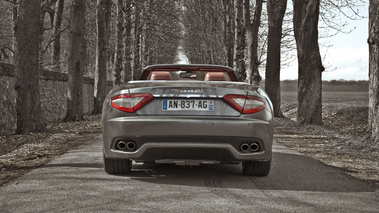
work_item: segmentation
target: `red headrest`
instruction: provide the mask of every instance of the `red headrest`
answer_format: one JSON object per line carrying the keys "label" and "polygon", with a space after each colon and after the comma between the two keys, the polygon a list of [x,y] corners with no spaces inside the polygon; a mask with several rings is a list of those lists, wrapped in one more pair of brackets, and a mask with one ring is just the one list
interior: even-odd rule
{"label": "red headrest", "polygon": [[205,76],[204,81],[226,81],[226,80],[225,76],[223,72],[208,72]]}
{"label": "red headrest", "polygon": [[170,72],[164,71],[156,71],[152,72],[150,79],[151,80],[172,80],[172,77]]}

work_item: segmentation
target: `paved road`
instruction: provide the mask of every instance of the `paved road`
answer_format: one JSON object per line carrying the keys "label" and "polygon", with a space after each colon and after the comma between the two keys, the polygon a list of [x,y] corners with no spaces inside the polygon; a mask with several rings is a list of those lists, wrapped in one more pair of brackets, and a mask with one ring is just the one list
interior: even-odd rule
{"label": "paved road", "polygon": [[0,188],[0,212],[137,212],[379,212],[379,189],[375,188],[364,182],[344,174],[342,170],[327,166],[319,162],[275,143],[272,170],[268,177],[246,177],[241,175],[240,165],[206,165],[191,167],[184,167],[172,165],[134,165],[134,170],[132,174],[127,176],[112,176],[105,173],[102,167],[101,138],[97,137],[86,144],[59,157],[46,166],[33,170],[6,187]]}

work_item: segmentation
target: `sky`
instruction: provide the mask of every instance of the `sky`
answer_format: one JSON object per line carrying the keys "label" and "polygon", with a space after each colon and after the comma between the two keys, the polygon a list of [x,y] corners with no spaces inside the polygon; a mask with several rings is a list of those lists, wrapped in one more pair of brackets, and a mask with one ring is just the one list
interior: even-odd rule
{"label": "sky", "polygon": [[[320,52],[323,64],[326,69],[322,75],[322,80],[368,80],[368,62],[369,54],[367,41],[368,35],[368,18],[364,18],[359,20],[350,20],[341,15],[341,20],[346,22],[349,24],[345,27],[345,31],[353,30],[352,32],[347,34],[343,33],[339,33],[333,37],[320,39],[319,44],[323,43],[325,45],[320,45]],[[287,67],[282,68],[281,73],[281,80],[292,79],[297,79],[298,73],[297,64],[297,60],[295,60]],[[359,8],[359,14],[365,17],[368,17],[368,4]]]}

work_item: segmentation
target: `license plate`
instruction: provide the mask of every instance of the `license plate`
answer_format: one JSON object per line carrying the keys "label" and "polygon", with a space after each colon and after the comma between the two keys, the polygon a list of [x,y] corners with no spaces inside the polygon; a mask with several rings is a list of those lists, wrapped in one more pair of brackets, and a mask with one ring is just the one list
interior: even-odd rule
{"label": "license plate", "polygon": [[179,111],[183,110],[202,111],[214,111],[214,107],[215,105],[214,100],[207,100],[199,99],[195,100],[191,99],[192,100],[184,99],[175,99],[171,100],[163,100],[162,108],[164,111],[173,110]]}

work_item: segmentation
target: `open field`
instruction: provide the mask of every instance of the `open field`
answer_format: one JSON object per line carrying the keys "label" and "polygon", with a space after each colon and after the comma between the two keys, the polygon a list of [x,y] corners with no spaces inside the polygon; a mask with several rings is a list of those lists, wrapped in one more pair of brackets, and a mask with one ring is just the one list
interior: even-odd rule
{"label": "open field", "polygon": [[[322,96],[323,106],[323,120],[325,128],[330,128],[338,132],[356,136],[363,137],[366,132],[366,128],[368,120],[368,92],[323,92]],[[287,91],[281,92],[282,102],[282,109],[284,116],[296,122],[297,104],[297,93],[294,91],[291,92]]]}
{"label": "open field", "polygon": [[[322,96],[323,105],[334,105],[340,107],[363,107],[368,106],[368,92],[324,92],[323,91]],[[287,104],[292,104],[297,103],[297,92],[295,91],[282,91],[281,93],[281,97],[282,103]]]}
{"label": "open field", "polygon": [[[368,110],[367,112],[368,106],[368,92],[323,92],[322,95],[323,115],[323,119],[327,119],[330,115],[334,115],[342,110],[348,110],[357,111],[361,110],[358,115],[366,114],[362,116],[367,116]],[[297,92],[293,91],[282,91],[281,96],[282,110],[285,116],[295,121],[297,109]],[[356,117],[353,113],[351,116]]]}

